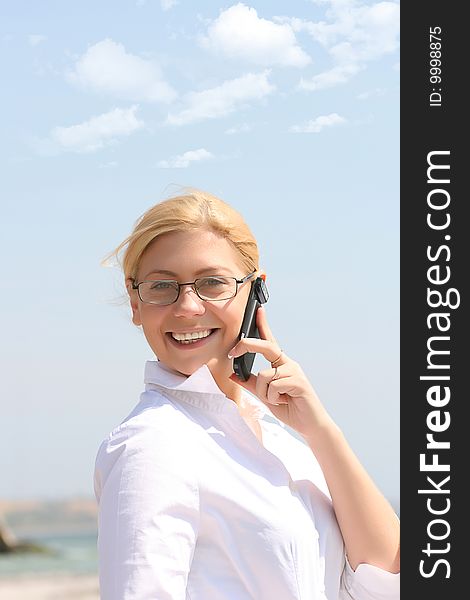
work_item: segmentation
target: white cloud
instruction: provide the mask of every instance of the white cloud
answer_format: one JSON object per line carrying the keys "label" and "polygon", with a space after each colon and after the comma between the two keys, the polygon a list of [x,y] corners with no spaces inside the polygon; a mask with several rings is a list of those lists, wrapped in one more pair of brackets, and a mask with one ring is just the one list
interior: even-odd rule
{"label": "white cloud", "polygon": [[389,1],[367,4],[362,3],[358,0],[314,0],[316,4],[326,7],[326,19],[315,22],[289,17],[274,17],[275,21],[282,23],[289,23],[294,31],[307,31],[313,39],[327,50],[333,62],[333,67],[323,73],[319,73],[309,80],[302,79],[300,89],[317,90],[347,82],[369,62],[396,51],[399,45],[400,8],[398,3]]}
{"label": "white cloud", "polygon": [[316,75],[309,79],[302,78],[299,83],[299,88],[312,91],[334,87],[340,84],[346,83],[350,79],[362,68],[355,64],[338,65],[329,70]]}
{"label": "white cloud", "polygon": [[169,114],[166,123],[172,125],[181,125],[213,118],[223,117],[246,105],[250,102],[259,100],[274,91],[275,87],[268,80],[269,70],[259,74],[249,73],[238,78],[226,81],[219,86],[202,91],[189,93],[186,99],[186,108],[175,114]]}
{"label": "white cloud", "polygon": [[310,63],[311,59],[298,45],[292,29],[288,23],[278,24],[266,19],[258,17],[257,12],[254,8],[250,8],[241,2],[221,12],[218,18],[212,21],[208,26],[207,35],[200,38],[201,45],[213,51],[214,53],[264,66],[270,66],[277,65],[295,67],[303,67]]}
{"label": "white cloud", "polygon": [[319,116],[316,119],[310,120],[306,123],[302,125],[296,125],[292,127],[288,130],[292,132],[303,133],[319,133],[323,128],[344,124],[347,120],[336,113],[330,113],[332,114]]}
{"label": "white cloud", "polygon": [[398,48],[398,39],[400,20],[399,16],[400,8],[397,2],[385,1],[372,4],[361,3],[357,0],[327,0],[329,1],[320,3],[327,6],[326,14],[328,21],[311,22],[295,19],[291,24],[294,30],[306,30],[317,42],[329,48],[344,41],[348,42],[355,48],[355,52],[364,60],[372,60],[386,53],[394,51]]}
{"label": "white cloud", "polygon": [[41,43],[42,42],[47,40],[47,36],[39,34],[32,34],[28,35],[28,41],[31,46],[35,46]]}
{"label": "white cloud", "polygon": [[178,4],[177,0],[160,0],[160,3],[162,10],[167,11],[177,4]]}
{"label": "white cloud", "polygon": [[225,134],[231,135],[239,133],[245,133],[250,131],[254,128],[252,126],[246,123],[242,123],[244,124],[234,126],[224,131]]}
{"label": "white cloud", "polygon": [[127,100],[150,102],[170,102],[176,97],[176,93],[170,85],[163,80],[159,66],[154,62],[126,52],[125,47],[108,38],[93,45],[78,59],[73,70],[67,74],[68,81],[80,87],[96,92],[109,94]]}
{"label": "white cloud", "polygon": [[372,97],[377,97],[384,96],[386,92],[386,88],[374,88],[376,89],[369,90],[361,93],[356,96],[359,100],[363,100],[368,99]]}
{"label": "white cloud", "polygon": [[93,152],[113,143],[120,137],[127,136],[142,128],[144,123],[137,118],[135,114],[139,106],[133,106],[127,109],[122,109],[116,108],[106,113],[91,118],[85,122],[67,127],[56,127],[50,132],[49,140],[62,150],[78,152],[82,153],[87,152]]}
{"label": "white cloud", "polygon": [[116,161],[109,161],[105,163],[101,163],[97,166],[101,169],[113,169],[117,167],[118,166],[118,162]]}
{"label": "white cloud", "polygon": [[203,148],[198,148],[200,149],[188,151],[180,155],[175,156],[167,160],[163,160],[158,162],[157,167],[162,168],[187,168],[191,162],[198,162],[202,160],[206,160],[214,158],[214,155],[205,149]]}

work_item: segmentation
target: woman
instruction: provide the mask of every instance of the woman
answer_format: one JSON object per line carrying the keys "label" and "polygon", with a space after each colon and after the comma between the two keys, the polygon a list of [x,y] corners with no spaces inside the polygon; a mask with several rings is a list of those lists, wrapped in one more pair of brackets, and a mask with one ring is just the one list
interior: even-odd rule
{"label": "woman", "polygon": [[[99,506],[99,569],[102,600],[295,600],[350,600],[395,599],[399,597],[399,522],[392,509],[366,473],[317,396],[299,364],[282,351],[270,329],[263,306],[257,311],[257,325],[262,339],[238,338],[251,284],[260,274],[256,241],[240,214],[221,200],[205,192],[192,190],[151,207],[137,222],[132,233],[111,255],[117,256],[124,247],[123,269],[135,326],[141,327],[157,360],[145,364],[145,389],[133,411],[102,442],[96,458],[95,491]],[[271,365],[243,382],[233,372],[233,358],[248,352],[260,353]],[[305,444],[288,432],[286,424],[302,435]]]}

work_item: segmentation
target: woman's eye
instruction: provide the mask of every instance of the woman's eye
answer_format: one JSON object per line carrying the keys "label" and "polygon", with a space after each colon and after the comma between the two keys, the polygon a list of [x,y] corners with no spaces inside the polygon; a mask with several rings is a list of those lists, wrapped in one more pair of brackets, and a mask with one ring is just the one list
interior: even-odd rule
{"label": "woman's eye", "polygon": [[172,286],[171,285],[169,282],[161,281],[156,281],[158,282],[154,282],[151,286],[151,289],[154,290],[166,289]]}
{"label": "woman's eye", "polygon": [[208,278],[203,281],[203,285],[208,285],[213,286],[222,285],[226,284],[226,281],[222,279],[214,278]]}

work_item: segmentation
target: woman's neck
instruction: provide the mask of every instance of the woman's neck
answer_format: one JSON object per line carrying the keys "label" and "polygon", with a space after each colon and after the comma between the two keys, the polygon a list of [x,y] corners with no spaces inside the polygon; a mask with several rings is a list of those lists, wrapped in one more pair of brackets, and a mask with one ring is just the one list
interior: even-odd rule
{"label": "woman's neck", "polygon": [[218,363],[212,365],[210,360],[207,365],[218,387],[226,396],[228,398],[233,401],[239,406],[242,396],[242,389],[237,383],[229,379],[229,377],[233,372],[232,365],[227,360],[227,364],[221,365]]}

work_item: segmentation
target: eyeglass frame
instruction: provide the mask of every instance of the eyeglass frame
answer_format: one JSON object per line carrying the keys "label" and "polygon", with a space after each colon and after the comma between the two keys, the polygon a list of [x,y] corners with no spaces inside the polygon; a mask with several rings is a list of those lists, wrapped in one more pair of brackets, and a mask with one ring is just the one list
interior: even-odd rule
{"label": "eyeglass frame", "polygon": [[[200,300],[204,302],[215,302],[228,300],[234,298],[238,292],[238,286],[244,283],[254,275],[258,271],[256,269],[243,278],[239,279],[234,277],[223,275],[214,275],[196,278],[193,282],[180,283],[175,280],[164,279],[146,280],[140,282],[136,284],[134,280],[132,282],[132,289],[137,290],[139,298],[143,303],[150,304],[156,306],[168,306],[177,302],[180,296],[181,288],[184,286],[190,285]],[[202,279],[213,278],[215,277],[221,277],[234,279],[236,283],[236,287],[234,295],[228,298],[220,299],[206,299],[201,297],[195,285],[197,281]],[[156,281],[175,282],[178,287],[178,292],[174,301],[166,304],[159,304],[152,302],[144,301],[141,295],[139,286],[143,283],[151,283]]]}

